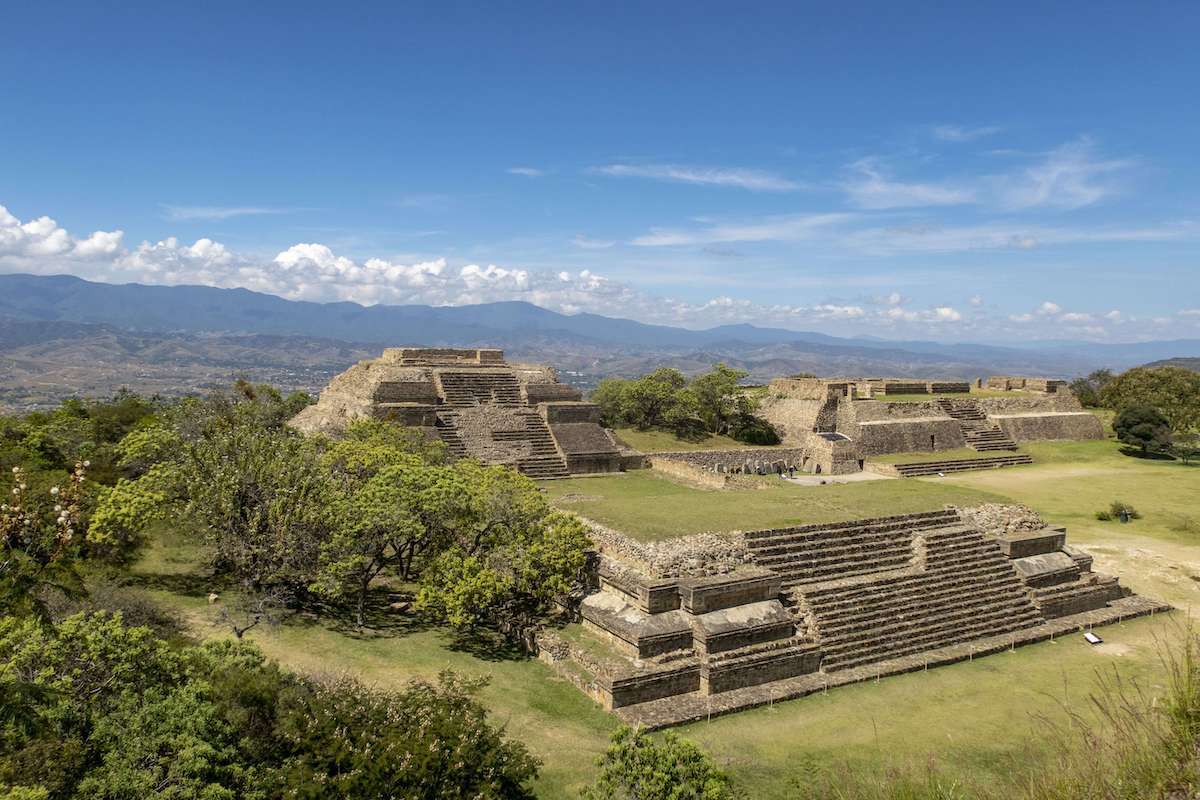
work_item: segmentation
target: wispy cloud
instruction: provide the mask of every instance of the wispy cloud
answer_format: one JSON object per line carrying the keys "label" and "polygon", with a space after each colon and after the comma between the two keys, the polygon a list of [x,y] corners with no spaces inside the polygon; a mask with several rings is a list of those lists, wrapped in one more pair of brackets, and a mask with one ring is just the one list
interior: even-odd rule
{"label": "wispy cloud", "polygon": [[540,177],[545,174],[544,170],[527,166],[515,166],[507,168],[506,172],[510,174],[528,177]]}
{"label": "wispy cloud", "polygon": [[243,216],[257,216],[293,213],[301,209],[288,208],[253,206],[187,206],[165,205],[164,209],[165,215],[168,219],[180,221],[197,220],[221,220]]}
{"label": "wispy cloud", "polygon": [[943,183],[913,183],[893,181],[885,177],[877,159],[866,158],[849,165],[854,174],[853,178],[843,183],[842,187],[853,204],[863,209],[878,209],[958,205],[974,202],[976,193],[970,188]]}
{"label": "wispy cloud", "polygon": [[573,245],[582,249],[592,250],[612,248],[616,243],[611,240],[605,240],[588,237],[582,234],[576,234],[571,240]]}
{"label": "wispy cloud", "polygon": [[844,213],[831,213],[811,215],[801,214],[774,216],[757,221],[713,224],[706,228],[689,230],[661,228],[653,228],[650,233],[635,238],[631,243],[640,246],[659,246],[702,245],[737,242],[794,241],[812,239],[833,227],[854,219],[856,215]]}
{"label": "wispy cloud", "polygon": [[800,184],[776,174],[755,169],[658,164],[611,164],[589,168],[590,173],[618,177],[632,177],[700,185],[724,186],[764,192],[789,192],[801,188]]}
{"label": "wispy cloud", "polygon": [[1095,147],[1091,139],[1084,138],[1063,145],[1046,154],[1040,161],[1014,175],[1001,177],[995,181],[999,202],[1010,209],[1047,207],[1071,210],[1092,205],[1118,193],[1120,186],[1114,175],[1134,167],[1137,162],[1131,159],[1102,159],[1096,157]]}
{"label": "wispy cloud", "polygon": [[937,139],[950,142],[967,142],[994,135],[1000,132],[1001,128],[997,126],[987,126],[971,128],[955,125],[938,125],[933,128],[933,136]]}

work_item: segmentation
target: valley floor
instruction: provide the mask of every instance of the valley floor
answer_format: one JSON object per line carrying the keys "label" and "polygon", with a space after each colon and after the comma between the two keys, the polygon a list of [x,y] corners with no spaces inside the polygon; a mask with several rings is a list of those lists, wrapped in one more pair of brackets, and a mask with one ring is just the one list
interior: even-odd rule
{"label": "valley floor", "polygon": [[[764,488],[721,492],[689,489],[647,472],[549,483],[546,490],[557,504],[631,533],[657,539],[698,530],[740,528],[856,517],[984,501],[1022,502],[1036,508],[1050,523],[1067,525],[1070,541],[1094,553],[1096,570],[1116,574],[1134,591],[1174,604],[1180,611],[1100,629],[1106,643],[1095,648],[1073,636],[966,663],[859,685],[680,728],[729,768],[754,798],[792,798],[814,774],[842,768],[883,771],[898,765],[923,770],[930,764],[967,785],[1000,787],[1054,757],[1047,743],[1048,726],[1066,726],[1071,711],[1088,714],[1087,698],[1114,669],[1152,695],[1164,686],[1158,648],[1188,622],[1200,596],[1200,467],[1128,457],[1112,442],[1028,444],[1036,465],[931,478],[892,480],[840,486],[802,487],[763,477]],[[318,672],[350,672],[379,685],[398,686],[413,677],[430,677],[447,668],[492,679],[480,697],[499,720],[545,762],[537,791],[546,798],[572,798],[595,774],[594,763],[616,721],[547,668],[491,638],[465,638],[382,608],[375,615],[377,628],[365,634],[306,617],[248,633],[268,654],[297,669]],[[195,548],[179,536],[162,535],[136,568],[142,585],[183,612],[198,635],[229,635],[215,625],[216,608],[204,599],[211,588],[197,567]],[[1115,499],[1134,505],[1144,517],[1129,524],[1096,521],[1094,514]]]}

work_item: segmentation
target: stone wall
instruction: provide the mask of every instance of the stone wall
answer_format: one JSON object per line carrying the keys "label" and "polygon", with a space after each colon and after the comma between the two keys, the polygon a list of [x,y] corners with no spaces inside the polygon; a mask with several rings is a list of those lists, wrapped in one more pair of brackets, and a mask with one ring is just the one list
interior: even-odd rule
{"label": "stone wall", "polygon": [[601,554],[625,563],[649,576],[657,578],[714,575],[725,574],[745,565],[753,563],[753,558],[740,532],[716,533],[702,533],[653,542],[642,542],[591,520],[583,519],[590,529],[590,536]]}
{"label": "stone wall", "polygon": [[652,469],[677,481],[696,488],[719,490],[727,488],[732,476],[729,472],[716,472],[684,461],[667,458],[655,457],[649,461]]}
{"label": "stone wall", "polygon": [[859,424],[855,438],[862,454],[866,456],[906,452],[928,452],[957,449],[967,447],[960,424],[955,420],[948,418],[926,418],[872,421]]}
{"label": "stone wall", "polygon": [[418,428],[434,428],[437,423],[436,407],[428,404],[402,403],[382,403],[374,406],[371,412],[375,418],[393,422],[402,426]]}
{"label": "stone wall", "polygon": [[597,426],[600,421],[600,410],[597,404],[585,402],[546,402],[538,405],[539,411],[549,424],[570,423],[590,423]]}
{"label": "stone wall", "polygon": [[677,451],[654,453],[648,456],[652,464],[667,460],[684,463],[702,470],[711,472],[715,469],[724,468],[724,472],[730,472],[735,467],[750,467],[749,472],[757,472],[756,467],[771,465],[790,465],[794,464],[798,467],[806,452],[804,447],[774,447],[772,448],[753,448],[722,450],[694,451]]}
{"label": "stone wall", "polygon": [[1009,438],[1016,442],[1022,442],[1042,440],[1072,440],[1105,439],[1105,433],[1099,418],[1088,412],[1051,412],[1039,414],[990,415],[989,420],[996,423]]}
{"label": "stone wall", "polygon": [[1037,531],[1046,527],[1046,523],[1034,509],[1020,504],[1008,504],[988,503],[971,507],[952,507],[967,524],[983,532],[993,536],[1000,536],[1023,531]]}
{"label": "stone wall", "polygon": [[1082,407],[1076,397],[1067,391],[1053,394],[1016,394],[1004,397],[982,397],[976,401],[979,407],[989,415],[1027,412],[1074,411],[1081,411]]}
{"label": "stone wall", "polygon": [[581,391],[574,387],[566,384],[548,383],[529,383],[523,385],[526,401],[531,405],[552,402],[570,402],[579,401],[583,398]]}

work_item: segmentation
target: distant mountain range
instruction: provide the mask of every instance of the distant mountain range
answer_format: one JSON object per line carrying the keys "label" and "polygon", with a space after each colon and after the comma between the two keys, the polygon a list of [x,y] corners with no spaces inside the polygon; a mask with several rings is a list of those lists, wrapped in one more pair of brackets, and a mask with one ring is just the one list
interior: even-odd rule
{"label": "distant mountain range", "polygon": [[[0,275],[0,365],[10,365],[0,375],[0,399],[23,406],[66,393],[91,391],[143,380],[159,391],[193,391],[204,382],[235,371],[302,388],[318,388],[326,377],[385,346],[499,346],[517,358],[546,360],[567,371],[566,378],[587,387],[606,375],[636,375],[663,363],[693,373],[719,360],[747,370],[756,381],[790,373],[955,377],[1031,373],[1068,377],[1102,366],[1117,369],[1161,359],[1200,356],[1200,339],[1113,345],[1063,341],[1006,345],[849,338],[741,324],[693,330],[589,314],[563,315],[522,301],[451,307],[302,303],[243,289],[94,283],[72,276]],[[39,369],[58,375],[36,384]]]}

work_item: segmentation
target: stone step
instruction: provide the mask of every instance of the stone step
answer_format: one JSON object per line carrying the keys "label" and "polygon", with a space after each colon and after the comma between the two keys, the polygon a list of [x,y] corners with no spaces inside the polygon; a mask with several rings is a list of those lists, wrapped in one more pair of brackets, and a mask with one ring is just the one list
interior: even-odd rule
{"label": "stone step", "polygon": [[884,517],[860,519],[829,523],[819,523],[782,529],[771,529],[755,531],[747,531],[744,535],[749,542],[753,542],[782,535],[819,535],[842,530],[897,523],[902,524],[910,523],[917,526],[937,524],[936,520],[945,520],[958,521],[958,514],[952,510],[939,510]]}
{"label": "stone step", "polygon": [[944,646],[953,642],[947,640],[959,636],[961,631],[999,628],[1001,632],[1040,623],[1043,618],[1026,598],[1025,603],[1015,602],[1001,603],[990,606],[981,603],[937,617],[931,615],[923,620],[913,620],[908,623],[895,624],[883,623],[871,629],[846,636],[822,637],[820,641],[826,664],[887,653],[886,657],[893,657],[898,646],[912,646],[912,652]]}
{"label": "stone step", "polygon": [[836,657],[859,651],[866,651],[885,643],[913,639],[929,640],[954,629],[985,622],[1005,624],[1010,618],[1023,620],[1032,614],[1041,617],[1026,598],[981,598],[975,603],[954,606],[952,610],[941,608],[929,608],[925,614],[908,619],[877,620],[873,623],[827,632],[818,627],[819,637],[823,651],[827,657]]}
{"label": "stone step", "polygon": [[[847,636],[857,631],[872,629],[881,624],[903,624],[913,620],[924,621],[947,608],[994,607],[1004,603],[1014,603],[1027,607],[1030,601],[1027,592],[1002,579],[996,579],[990,582],[965,582],[935,593],[922,594],[909,594],[903,597],[884,599],[874,604],[849,610],[818,612],[818,629],[823,639]],[[822,616],[826,621],[820,622]]]}
{"label": "stone step", "polygon": [[1034,611],[1032,614],[1014,618],[1002,623],[989,619],[960,629],[951,633],[944,632],[930,636],[913,638],[901,644],[890,643],[859,651],[855,655],[834,656],[823,662],[822,667],[827,672],[841,671],[867,665],[871,663],[923,652],[992,636],[1001,635],[1039,624],[1044,620]]}
{"label": "stone step", "polygon": [[838,528],[811,530],[781,529],[764,533],[770,534],[753,536],[746,534],[748,547],[756,552],[765,552],[780,547],[790,545],[806,546],[808,543],[847,540],[858,537],[894,535],[957,524],[960,520],[955,512],[947,512],[944,516],[919,520],[911,522],[901,521],[857,525],[853,527],[845,527],[840,524]]}
{"label": "stone step", "polygon": [[[1033,463],[1033,459],[1028,454],[1016,454],[1011,455],[984,457],[973,459],[959,459],[951,461],[925,462],[914,462],[893,465],[903,477],[915,477],[933,475],[940,473],[955,472],[999,468]],[[1016,447],[984,445],[973,447],[979,450],[1010,450]]]}

